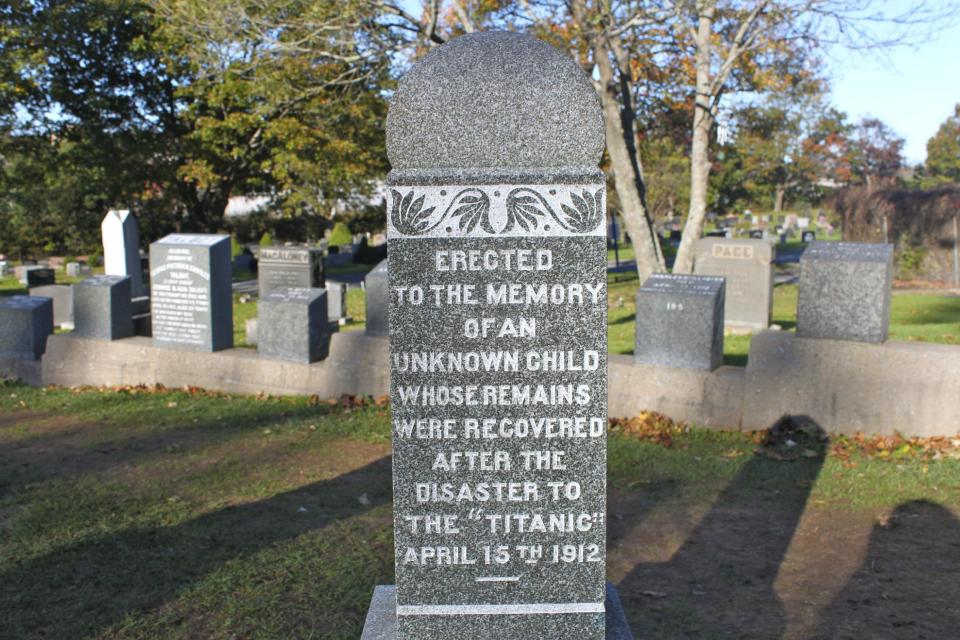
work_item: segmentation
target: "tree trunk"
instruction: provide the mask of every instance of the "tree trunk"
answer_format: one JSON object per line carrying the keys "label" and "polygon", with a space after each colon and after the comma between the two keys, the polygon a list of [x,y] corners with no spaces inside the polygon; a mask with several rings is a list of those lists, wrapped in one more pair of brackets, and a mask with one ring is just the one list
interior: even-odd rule
{"label": "tree trunk", "polygon": [[783,210],[784,200],[785,198],[786,186],[782,184],[778,184],[775,188],[774,207],[774,212],[779,213]]}
{"label": "tree trunk", "polygon": [[709,174],[710,170],[709,153],[709,138],[713,123],[711,81],[711,43],[714,6],[710,3],[700,10],[696,40],[696,92],[691,153],[691,175],[690,206],[681,241],[673,269],[674,273],[691,273],[697,244],[702,234],[707,204]]}
{"label": "tree trunk", "polygon": [[638,275],[642,284],[651,274],[664,271],[664,267],[643,197],[644,184],[640,171],[640,164],[633,141],[634,132],[631,119],[627,119],[625,128],[623,108],[618,95],[618,90],[607,48],[599,43],[593,48],[600,78],[600,97],[604,116],[606,143],[614,174],[614,186],[620,202],[624,223],[632,243]]}

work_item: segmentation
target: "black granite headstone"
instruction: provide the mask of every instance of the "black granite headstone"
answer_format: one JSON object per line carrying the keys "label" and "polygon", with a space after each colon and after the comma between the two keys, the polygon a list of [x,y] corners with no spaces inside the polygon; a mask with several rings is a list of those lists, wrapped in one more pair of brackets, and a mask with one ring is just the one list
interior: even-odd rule
{"label": "black granite headstone", "polygon": [[172,234],[150,245],[151,317],[153,341],[157,346],[205,351],[215,351],[233,347],[232,273],[230,251],[230,239],[229,235]]}
{"label": "black granite headstone", "polygon": [[604,142],[602,117],[595,90],[576,63],[545,43],[517,33],[484,33],[460,37],[427,55],[401,82],[388,115],[387,136],[392,169],[387,182],[387,196],[396,576],[395,606],[387,596],[375,601],[364,639],[441,640],[520,638],[534,640],[623,638],[623,624],[607,624],[607,606],[618,620],[616,603],[607,598],[605,561],[607,384],[605,179],[597,168]]}

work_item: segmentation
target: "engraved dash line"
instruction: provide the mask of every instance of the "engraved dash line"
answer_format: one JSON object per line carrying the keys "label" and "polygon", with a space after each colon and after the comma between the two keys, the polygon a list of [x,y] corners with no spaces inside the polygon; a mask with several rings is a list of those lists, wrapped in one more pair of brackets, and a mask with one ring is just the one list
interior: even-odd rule
{"label": "engraved dash line", "polygon": [[600,613],[605,613],[605,602],[598,603],[551,603],[472,605],[397,605],[396,612],[398,616],[448,615],[546,615]]}
{"label": "engraved dash line", "polygon": [[487,582],[493,583],[500,582],[519,582],[521,576],[489,576],[485,577],[479,577],[475,578],[476,582],[486,583]]}

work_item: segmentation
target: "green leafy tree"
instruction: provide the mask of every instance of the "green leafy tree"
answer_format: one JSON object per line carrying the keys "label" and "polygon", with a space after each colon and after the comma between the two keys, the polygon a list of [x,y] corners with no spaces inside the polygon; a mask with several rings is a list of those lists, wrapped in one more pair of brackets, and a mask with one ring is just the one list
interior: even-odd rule
{"label": "green leafy tree", "polygon": [[275,207],[287,214],[327,217],[339,200],[371,189],[373,180],[387,172],[383,125],[386,111],[383,89],[389,85],[389,57],[371,37],[372,9],[368,2],[321,0],[300,3],[287,0],[150,0],[161,19],[160,29],[169,59],[188,66],[193,81],[179,89],[176,96],[186,105],[181,118],[188,130],[183,137],[177,176],[193,189],[197,197],[189,205],[189,218],[202,227],[220,223],[229,196],[253,192],[273,194]]}
{"label": "green leafy tree", "polygon": [[957,104],[953,115],[949,117],[940,126],[937,132],[927,143],[927,157],[924,168],[926,175],[932,183],[960,183],[960,104]]}
{"label": "green leafy tree", "polygon": [[332,247],[337,247],[347,245],[352,243],[352,235],[350,230],[346,223],[341,221],[336,223],[333,228],[328,239],[328,245]]}

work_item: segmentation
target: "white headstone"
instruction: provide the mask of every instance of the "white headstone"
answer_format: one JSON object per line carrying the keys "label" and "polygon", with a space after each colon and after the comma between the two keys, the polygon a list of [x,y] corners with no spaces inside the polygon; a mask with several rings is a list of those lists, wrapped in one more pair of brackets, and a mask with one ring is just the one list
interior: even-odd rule
{"label": "white headstone", "polygon": [[139,251],[139,235],[136,217],[128,210],[110,210],[104,218],[101,225],[105,272],[106,275],[129,276],[131,280],[131,292],[133,297],[139,297],[145,295]]}

